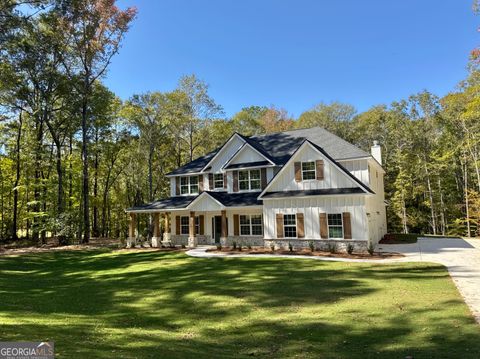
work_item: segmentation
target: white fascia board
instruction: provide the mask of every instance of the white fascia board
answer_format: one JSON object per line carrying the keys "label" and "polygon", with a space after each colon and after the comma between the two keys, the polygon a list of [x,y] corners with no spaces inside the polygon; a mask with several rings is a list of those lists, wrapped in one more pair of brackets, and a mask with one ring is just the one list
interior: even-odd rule
{"label": "white fascia board", "polygon": [[206,192],[203,192],[198,196],[191,202],[190,202],[186,208],[186,209],[190,209],[194,204],[204,196],[208,196],[211,199],[221,207],[221,209],[224,209],[225,207],[223,204],[214,198]]}
{"label": "white fascia board", "polygon": [[204,172],[207,167],[212,163],[222,151],[228,143],[229,143],[234,139],[232,138],[238,137],[241,141],[245,143],[246,142],[236,131],[221,147],[220,149],[212,158],[202,169],[201,172]]}
{"label": "white fascia board", "polygon": [[245,142],[243,146],[241,146],[237,152],[222,166],[222,169],[226,169],[224,168],[237,157],[247,146],[259,155],[266,160],[273,166],[275,166],[275,162],[274,164],[271,160],[261,153],[247,142]]}

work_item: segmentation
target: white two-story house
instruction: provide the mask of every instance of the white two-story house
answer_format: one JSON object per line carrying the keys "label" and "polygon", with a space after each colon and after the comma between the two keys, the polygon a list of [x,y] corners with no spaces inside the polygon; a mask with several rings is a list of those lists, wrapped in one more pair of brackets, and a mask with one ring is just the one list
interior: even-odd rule
{"label": "white two-story house", "polygon": [[375,143],[370,154],[364,151],[322,128],[315,127],[265,135],[246,137],[235,132],[222,147],[169,173],[171,188],[170,198],[127,209],[131,217],[129,232],[129,242],[134,241],[136,236],[136,215],[143,213],[153,214],[154,226],[153,246],[182,244],[194,247],[200,244],[213,244],[232,245],[233,241],[240,245],[288,247],[289,243],[296,247],[308,247],[312,240],[317,247],[322,247],[334,240],[341,247],[350,242],[358,248],[366,248],[369,242],[376,244],[387,231],[384,192],[384,171],[381,165],[381,147]]}

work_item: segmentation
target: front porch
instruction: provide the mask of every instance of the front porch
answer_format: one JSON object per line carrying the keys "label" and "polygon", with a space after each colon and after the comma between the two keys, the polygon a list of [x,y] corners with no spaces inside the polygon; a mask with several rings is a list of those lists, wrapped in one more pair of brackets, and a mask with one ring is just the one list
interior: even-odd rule
{"label": "front porch", "polygon": [[152,247],[159,247],[182,246],[193,248],[199,245],[213,245],[232,246],[233,242],[247,246],[263,246],[263,222],[262,225],[262,234],[252,234],[249,230],[250,222],[245,225],[245,217],[250,221],[251,216],[261,217],[262,213],[261,209],[241,209],[235,210],[225,209],[218,211],[177,211],[145,213],[130,213],[129,230],[129,235],[127,241],[127,247],[131,247],[136,245],[138,237],[137,225],[138,219],[138,215],[146,215],[151,216],[153,223],[153,235],[151,238],[151,243]]}
{"label": "front porch", "polygon": [[263,246],[263,210],[261,205],[256,205],[231,206],[227,206],[218,199],[218,195],[205,192],[197,197],[176,207],[170,203],[162,208],[157,208],[165,202],[160,200],[153,208],[140,207],[128,210],[130,217],[127,247],[136,246],[138,235],[137,224],[139,220],[138,215],[149,215],[152,230],[151,245],[155,247],[168,246],[182,246],[193,248],[199,245],[214,245],[231,246],[233,242],[247,246]]}

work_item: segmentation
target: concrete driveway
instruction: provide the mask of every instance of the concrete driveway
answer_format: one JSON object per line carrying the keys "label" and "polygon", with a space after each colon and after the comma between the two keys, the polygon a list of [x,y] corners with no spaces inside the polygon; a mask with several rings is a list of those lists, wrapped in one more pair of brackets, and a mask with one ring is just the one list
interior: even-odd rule
{"label": "concrete driveway", "polygon": [[446,266],[454,282],[470,308],[476,320],[480,323],[480,239],[423,238],[412,244],[399,244],[393,245],[379,244],[377,248],[379,250],[403,253],[406,257],[401,261],[422,261],[439,263]]}

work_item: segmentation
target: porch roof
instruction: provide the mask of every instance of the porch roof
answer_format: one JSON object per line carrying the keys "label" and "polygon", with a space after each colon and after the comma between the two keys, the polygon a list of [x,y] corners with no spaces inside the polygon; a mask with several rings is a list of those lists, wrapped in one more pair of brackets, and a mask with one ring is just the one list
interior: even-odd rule
{"label": "porch roof", "polygon": [[234,193],[206,191],[198,195],[194,196],[177,196],[159,200],[150,203],[144,204],[126,209],[126,212],[156,212],[172,210],[188,209],[190,204],[196,199],[204,193],[207,194],[226,207],[260,206],[262,205],[263,201],[258,199],[259,192]]}
{"label": "porch roof", "polygon": [[157,211],[164,210],[179,209],[186,208],[197,196],[175,196],[177,197],[172,197],[155,201],[150,203],[143,204],[126,209],[126,212],[140,212]]}

